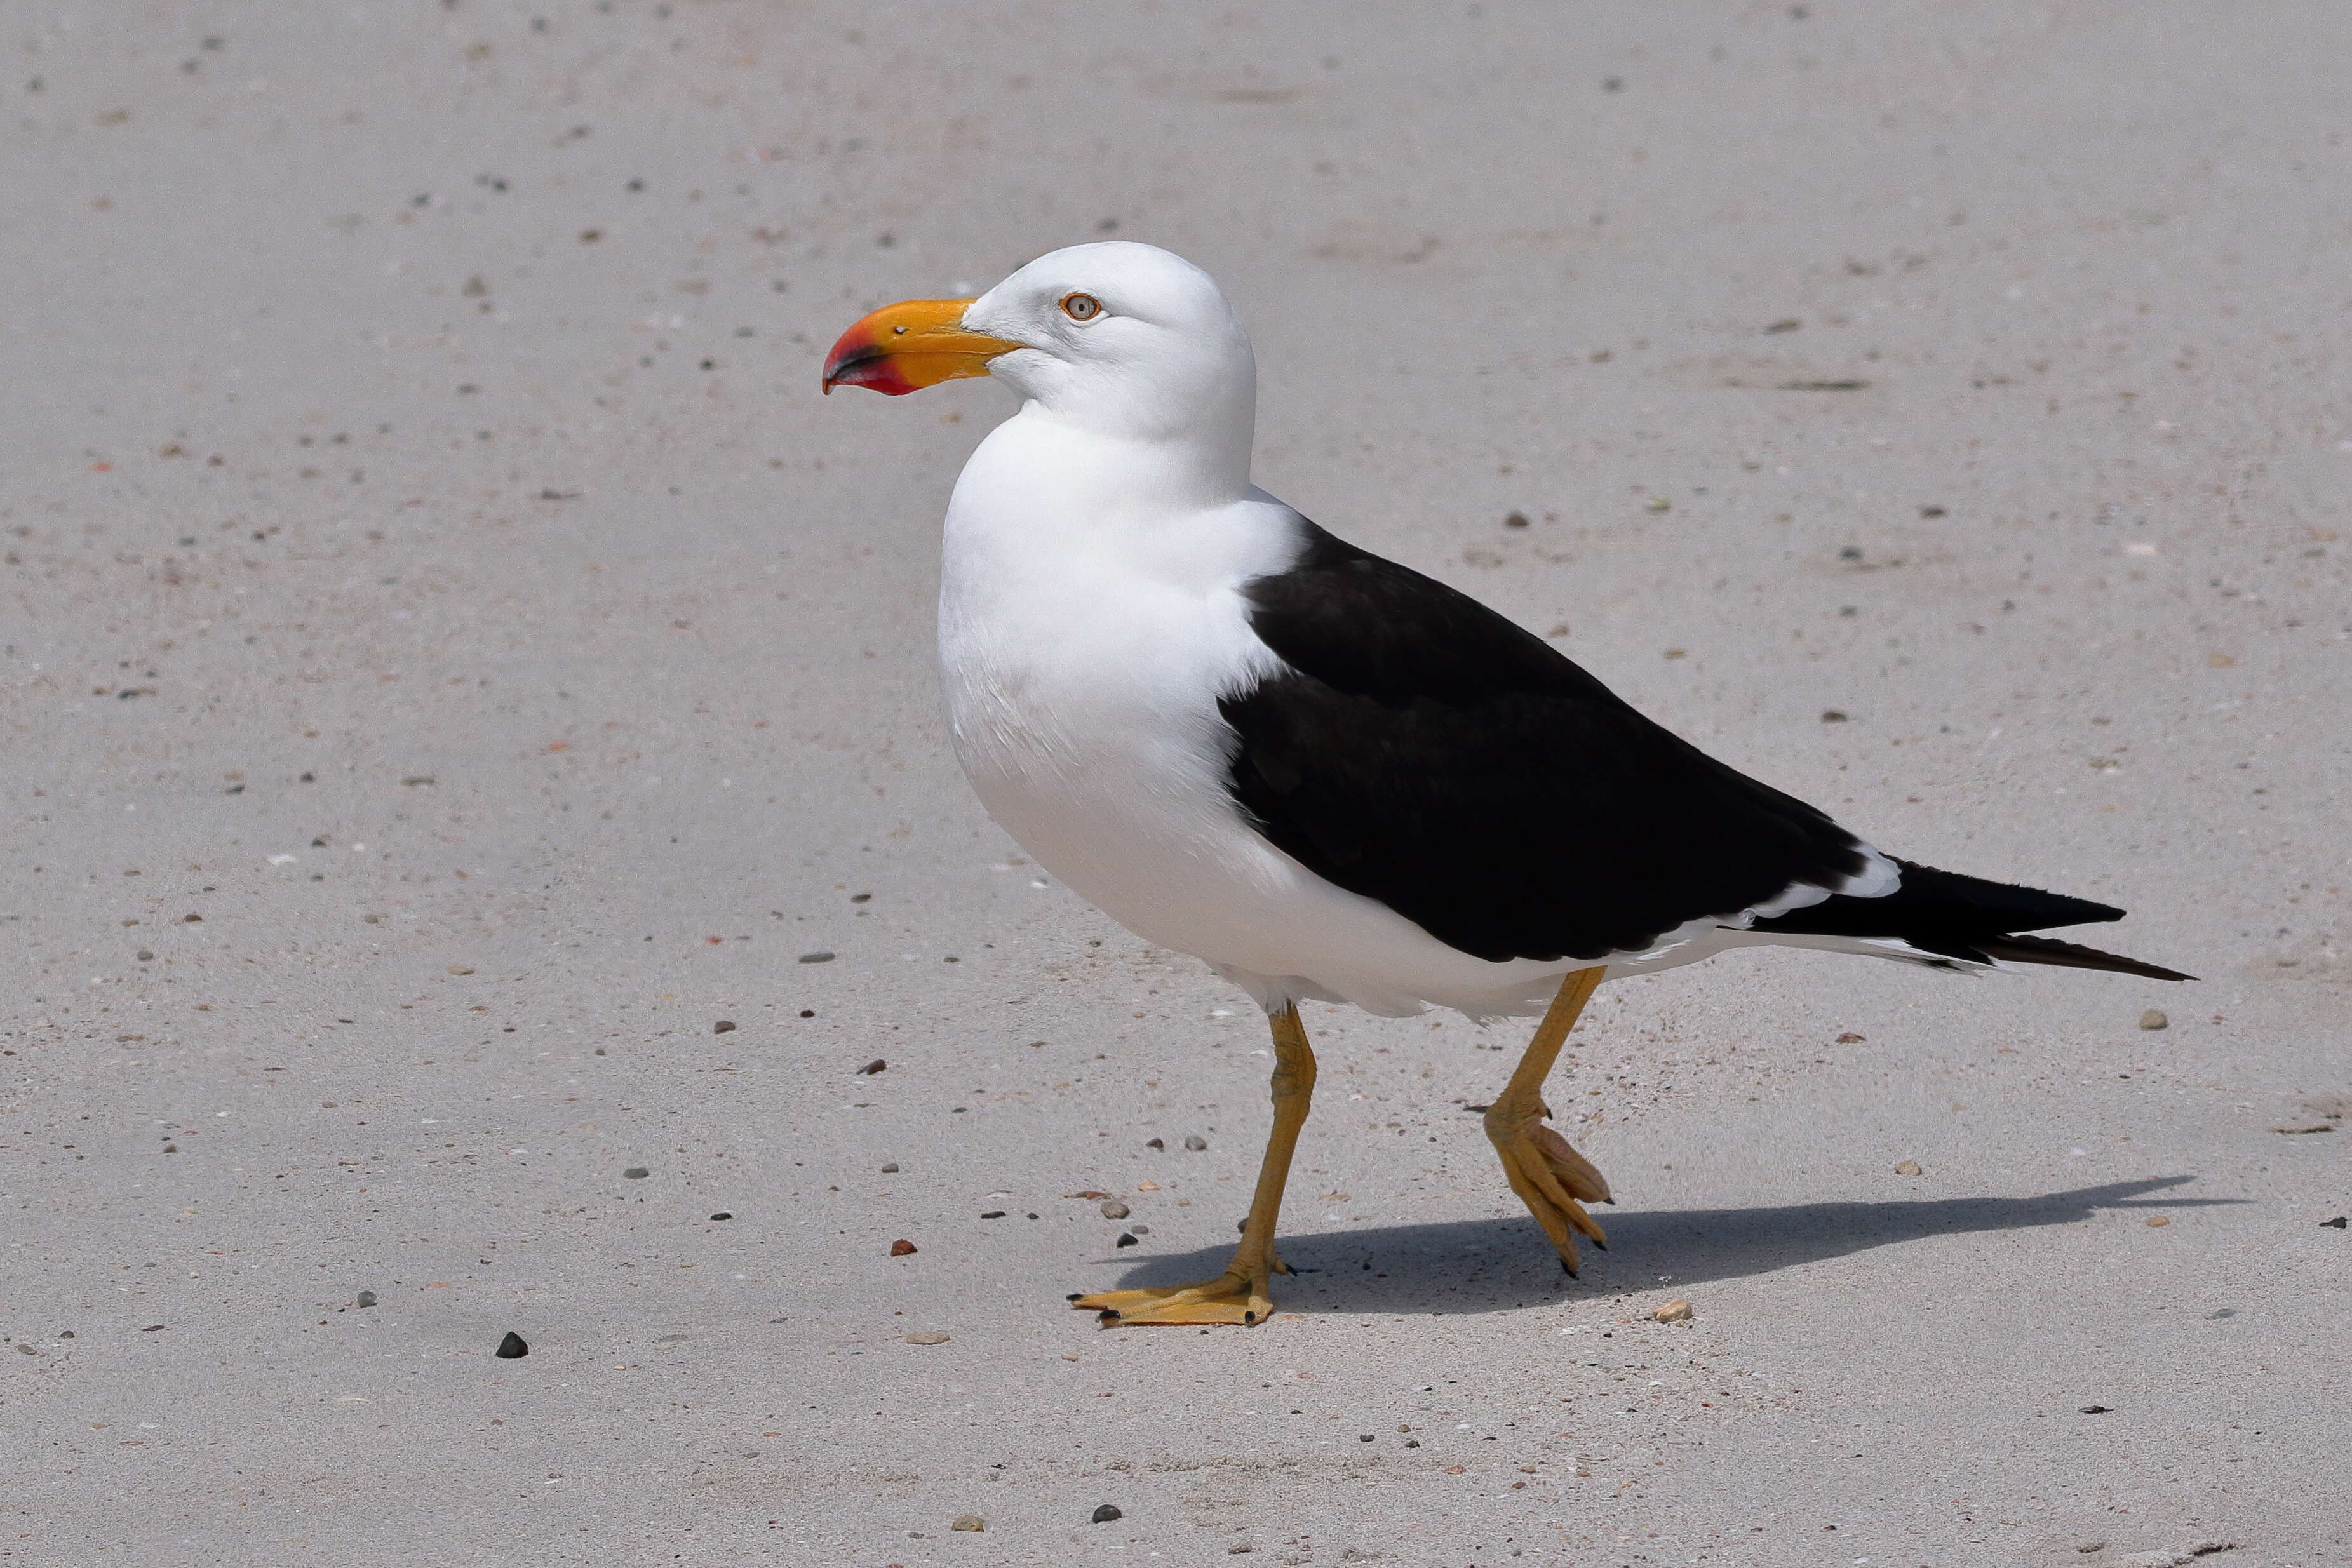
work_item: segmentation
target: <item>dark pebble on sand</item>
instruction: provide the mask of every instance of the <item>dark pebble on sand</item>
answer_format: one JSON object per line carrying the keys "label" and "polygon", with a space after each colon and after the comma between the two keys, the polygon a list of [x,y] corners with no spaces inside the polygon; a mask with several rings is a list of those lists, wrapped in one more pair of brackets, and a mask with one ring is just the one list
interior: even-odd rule
{"label": "dark pebble on sand", "polygon": [[885,1163],[880,1168],[881,1174],[898,1174],[901,1168],[897,1162]]}
{"label": "dark pebble on sand", "polygon": [[360,1308],[370,1308],[378,1304],[378,1297],[374,1291],[363,1290],[357,1292],[353,1303]]}
{"label": "dark pebble on sand", "polygon": [[641,1166],[626,1167],[622,1174],[625,1179],[644,1179],[649,1176],[650,1173],[648,1168]]}
{"label": "dark pebble on sand", "polygon": [[519,1359],[530,1354],[530,1346],[516,1332],[509,1331],[504,1336],[494,1353],[496,1357],[501,1359]]}
{"label": "dark pebble on sand", "polygon": [[1005,1217],[1005,1211],[998,1210],[994,1211],[985,1211],[981,1214],[980,1218],[984,1220],[999,1219]]}
{"label": "dark pebble on sand", "polygon": [[881,1073],[887,1070],[887,1059],[875,1059],[857,1070],[859,1075],[873,1075]]}
{"label": "dark pebble on sand", "polygon": [[1155,1149],[1165,1149],[1165,1143],[1163,1139],[1157,1137],[1146,1141],[1145,1146]]}
{"label": "dark pebble on sand", "polygon": [[797,961],[805,965],[821,964],[834,961],[835,955],[828,951],[816,951],[800,955]]}
{"label": "dark pebble on sand", "polygon": [[1106,1503],[1097,1507],[1092,1513],[1092,1522],[1098,1523],[1108,1522],[1121,1519],[1123,1515],[1122,1511],[1114,1505]]}
{"label": "dark pebble on sand", "polygon": [[892,1243],[889,1250],[892,1257],[901,1257],[915,1254],[919,1249],[910,1240],[900,1239]]}
{"label": "dark pebble on sand", "polygon": [[732,1020],[721,1019],[713,1023],[712,1030],[713,1034],[721,1034],[733,1031],[739,1027]]}
{"label": "dark pebble on sand", "polygon": [[713,1221],[730,1221],[734,1217],[730,1211],[717,1211],[709,1214],[709,1219]]}
{"label": "dark pebble on sand", "polygon": [[2089,1405],[2079,1408],[2081,1414],[2093,1415],[2108,1413],[2111,1407],[2101,1405]]}
{"label": "dark pebble on sand", "polygon": [[2352,1227],[2352,1217],[2339,1216],[2319,1222],[2322,1228],[2329,1228],[2343,1229]]}
{"label": "dark pebble on sand", "polygon": [[1198,1134],[1186,1135],[1182,1145],[1188,1151],[1202,1152],[1206,1150],[1208,1146],[1205,1138]]}
{"label": "dark pebble on sand", "polygon": [[1135,1246],[1139,1244],[1137,1238],[1131,1233],[1123,1232],[1117,1239],[1115,1242],[1115,1248],[1124,1248]]}

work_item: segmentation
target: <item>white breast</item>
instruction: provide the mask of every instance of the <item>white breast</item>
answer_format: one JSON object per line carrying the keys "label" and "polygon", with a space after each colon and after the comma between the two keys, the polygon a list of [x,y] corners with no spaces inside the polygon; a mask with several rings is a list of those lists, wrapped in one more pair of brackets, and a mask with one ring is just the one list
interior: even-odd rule
{"label": "white breast", "polygon": [[1318,996],[1397,1015],[1433,1003],[1484,1014],[1538,1009],[1567,965],[1487,962],[1447,946],[1382,904],[1331,886],[1267,842],[1244,822],[1225,787],[1234,734],[1217,711],[1218,695],[1245,690],[1280,664],[1249,628],[1245,584],[1290,566],[1305,541],[1297,514],[1261,492],[1189,511],[1146,499],[1167,491],[1149,472],[1155,455],[1076,434],[1025,413],[993,433],[967,466],[950,504],[945,535],[940,628],[945,693],[959,758],[990,814],[1054,875],[1140,936],[1204,959],[1268,1003]]}

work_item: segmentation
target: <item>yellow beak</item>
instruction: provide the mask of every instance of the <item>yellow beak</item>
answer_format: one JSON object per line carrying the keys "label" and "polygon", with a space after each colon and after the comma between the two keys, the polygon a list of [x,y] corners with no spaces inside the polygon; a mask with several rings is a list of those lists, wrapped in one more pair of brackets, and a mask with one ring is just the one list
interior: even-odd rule
{"label": "yellow beak", "polygon": [[822,390],[828,394],[836,384],[863,386],[895,397],[951,379],[987,374],[990,361],[1021,345],[962,329],[962,317],[971,299],[908,301],[888,306],[864,318],[842,335],[825,359]]}

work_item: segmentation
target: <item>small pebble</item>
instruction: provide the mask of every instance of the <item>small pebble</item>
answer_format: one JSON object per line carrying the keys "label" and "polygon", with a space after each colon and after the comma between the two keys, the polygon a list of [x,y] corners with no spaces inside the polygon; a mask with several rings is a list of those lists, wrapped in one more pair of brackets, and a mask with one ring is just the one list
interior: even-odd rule
{"label": "small pebble", "polygon": [[1842,1033],[1836,1037],[1836,1043],[1843,1044],[1864,1043],[1867,1038],[1858,1033],[1849,1031]]}
{"label": "small pebble", "polygon": [[509,1331],[502,1339],[494,1353],[496,1357],[501,1359],[519,1359],[530,1354],[530,1346],[516,1332]]}
{"label": "small pebble", "polygon": [[1896,1164],[1894,1167],[1895,1173],[1902,1176],[1916,1176],[1923,1174],[1922,1167],[1915,1161],[1906,1159]]}
{"label": "small pebble", "polygon": [[75,1332],[70,1330],[60,1331],[57,1337],[63,1339],[72,1339],[77,1337]]}
{"label": "small pebble", "polygon": [[834,961],[835,954],[826,951],[817,951],[800,955],[797,961],[804,965],[823,964]]}
{"label": "small pebble", "polygon": [[949,1343],[951,1336],[946,1333],[938,1331],[916,1331],[906,1335],[906,1343],[919,1345],[929,1345]]}
{"label": "small pebble", "polygon": [[1370,1443],[1375,1440],[1373,1434],[1359,1434],[1359,1441],[1362,1443]]}
{"label": "small pebble", "polygon": [[378,1297],[374,1291],[363,1290],[357,1292],[354,1299],[354,1304],[361,1308],[370,1308],[378,1304]]}
{"label": "small pebble", "polygon": [[1115,1199],[1103,1202],[1099,1207],[1099,1211],[1105,1218],[1116,1221],[1127,1218],[1131,1211],[1128,1205]]}
{"label": "small pebble", "polygon": [[1517,511],[1507,512],[1503,523],[1507,528],[1517,529],[1523,529],[1530,527],[1530,520],[1524,513]]}
{"label": "small pebble", "polygon": [[1150,1228],[1148,1225],[1139,1223],[1129,1227],[1130,1233],[1139,1237],[1150,1234]]}
{"label": "small pebble", "polygon": [[465,976],[473,974],[475,971],[472,967],[461,965],[452,965],[448,967],[447,972],[454,976]]}
{"label": "small pebble", "polygon": [[1152,1181],[1146,1180],[1139,1182],[1137,1191],[1141,1192],[1153,1192],[1161,1190],[1160,1185]]}
{"label": "small pebble", "polygon": [[2138,1027],[2145,1030],[2160,1030],[2168,1027],[2168,1019],[2166,1014],[2159,1009],[2150,1009],[2144,1011],[2140,1018]]}
{"label": "small pebble", "polygon": [[715,1211],[709,1216],[711,1221],[728,1221],[733,1218],[732,1211]]}
{"label": "small pebble", "polygon": [[712,1029],[713,1034],[721,1034],[733,1031],[739,1027],[733,1020],[721,1019],[714,1022]]}
{"label": "small pebble", "polygon": [[919,1249],[909,1239],[900,1239],[892,1243],[890,1249],[890,1257],[902,1257],[915,1254]]}
{"label": "small pebble", "polygon": [[1665,1323],[1691,1321],[1694,1314],[1691,1303],[1684,1299],[1676,1298],[1664,1303],[1654,1310],[1653,1316],[1657,1322]]}
{"label": "small pebble", "polygon": [[1849,716],[1842,710],[1829,709],[1822,712],[1820,717],[1822,723],[1838,723],[1848,722]]}
{"label": "small pebble", "polygon": [[887,1061],[883,1059],[875,1059],[857,1070],[859,1075],[875,1075],[887,1071]]}
{"label": "small pebble", "polygon": [[1202,1152],[1206,1150],[1208,1146],[1205,1138],[1198,1134],[1190,1134],[1183,1139],[1183,1145],[1188,1151]]}
{"label": "small pebble", "polygon": [[2150,1228],[2161,1228],[2168,1226],[2170,1222],[2168,1217],[2158,1216],[2147,1218],[2144,1223]]}
{"label": "small pebble", "polygon": [[37,1356],[40,1355],[41,1352],[35,1346],[28,1343],[18,1342],[16,1347],[21,1354]]}
{"label": "small pebble", "polygon": [[989,1220],[1003,1218],[1006,1211],[999,1210],[984,1211],[979,1217],[984,1220]]}
{"label": "small pebble", "polygon": [[152,961],[154,956],[152,950],[143,947],[137,950],[137,960],[142,962]]}
{"label": "small pebble", "polygon": [[625,1179],[645,1179],[650,1176],[649,1168],[639,1166],[625,1168],[622,1174]]}
{"label": "small pebble", "polygon": [[981,1516],[968,1514],[955,1518],[950,1526],[951,1531],[964,1532],[982,1532],[985,1528],[984,1521]]}
{"label": "small pebble", "polygon": [[2103,1405],[2090,1405],[2079,1408],[2079,1413],[2089,1415],[2094,1415],[2108,1413],[2111,1408]]}
{"label": "small pebble", "polygon": [[1124,1248],[1135,1246],[1139,1244],[1136,1237],[1132,1233],[1122,1232],[1116,1239],[1114,1248]]}
{"label": "small pebble", "polygon": [[1667,497],[1654,496],[1647,498],[1644,503],[1644,507],[1648,512],[1662,514],[1671,510],[1672,503]]}
{"label": "small pebble", "polygon": [[1109,1522],[1123,1518],[1123,1511],[1114,1505],[1108,1503],[1100,1504],[1092,1513],[1091,1521],[1097,1523]]}
{"label": "small pebble", "polygon": [[899,1174],[900,1166],[895,1162],[884,1164],[880,1168],[881,1174]]}
{"label": "small pebble", "polygon": [[1165,1145],[1164,1139],[1155,1137],[1146,1141],[1145,1146],[1156,1149],[1165,1149]]}

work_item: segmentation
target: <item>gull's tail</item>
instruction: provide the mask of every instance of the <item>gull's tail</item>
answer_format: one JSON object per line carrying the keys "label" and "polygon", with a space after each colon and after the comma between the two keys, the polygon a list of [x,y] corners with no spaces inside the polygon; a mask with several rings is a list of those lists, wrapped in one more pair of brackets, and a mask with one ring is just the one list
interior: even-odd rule
{"label": "gull's tail", "polygon": [[2103,970],[2178,982],[2193,976],[2068,942],[2020,933],[2123,918],[2124,910],[2083,899],[1960,874],[1898,860],[1902,882],[1889,894],[1867,898],[1840,894],[1779,916],[1758,920],[1748,929],[1756,936],[1845,939],[1833,943],[1799,942],[1803,946],[1853,946],[1850,950],[1896,956],[1948,968],[2037,965]]}

